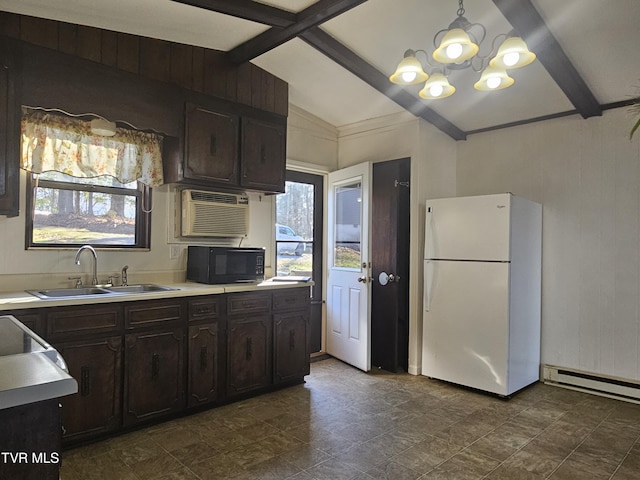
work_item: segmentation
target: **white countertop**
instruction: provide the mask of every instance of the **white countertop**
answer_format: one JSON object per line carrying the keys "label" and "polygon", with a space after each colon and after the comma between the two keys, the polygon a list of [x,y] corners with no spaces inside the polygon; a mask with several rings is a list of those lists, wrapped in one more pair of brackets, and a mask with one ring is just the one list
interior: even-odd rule
{"label": "white countertop", "polygon": [[171,298],[228,293],[259,291],[267,289],[272,289],[298,287],[310,287],[314,282],[292,282],[267,280],[259,283],[242,283],[218,285],[209,285],[191,282],[172,284],[161,284],[178,290],[139,293],[133,294],[103,295],[69,298],[41,299],[25,291],[11,292],[0,292],[0,310],[11,310],[72,305],[98,304],[106,303]]}

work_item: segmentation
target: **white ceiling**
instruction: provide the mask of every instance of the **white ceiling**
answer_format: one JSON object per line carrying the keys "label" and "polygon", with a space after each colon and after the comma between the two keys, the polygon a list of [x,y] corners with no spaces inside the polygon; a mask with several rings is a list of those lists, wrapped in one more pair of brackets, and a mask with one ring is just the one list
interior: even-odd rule
{"label": "white ceiling", "polygon": [[[640,94],[640,0],[531,0],[534,5],[588,87],[601,105],[628,100]],[[227,51],[270,28],[267,26],[167,0],[0,0],[0,10],[53,19]],[[256,58],[252,62],[289,83],[290,102],[337,127],[367,119],[403,111],[402,107],[301,40],[294,39]],[[369,0],[320,26],[323,30],[387,76],[391,74],[407,48],[433,50],[433,35],[456,18],[457,0]],[[494,92],[477,92],[472,86],[479,74],[469,70],[453,72],[449,78],[458,91],[448,99],[422,102],[463,131],[471,131],[573,110],[573,106],[539,61],[511,73],[516,82],[510,89]],[[487,39],[481,47],[480,54],[487,54],[494,35],[508,32],[512,28],[491,0],[465,0],[466,18],[487,26]],[[316,0],[271,0],[260,2],[298,13]],[[421,86],[403,87],[416,95]],[[530,40],[529,46],[535,53],[536,47]]]}

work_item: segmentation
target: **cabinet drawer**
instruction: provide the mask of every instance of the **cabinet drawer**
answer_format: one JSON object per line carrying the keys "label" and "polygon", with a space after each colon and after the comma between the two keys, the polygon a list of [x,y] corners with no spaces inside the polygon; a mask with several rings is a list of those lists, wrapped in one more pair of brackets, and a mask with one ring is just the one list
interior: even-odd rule
{"label": "cabinet drawer", "polygon": [[221,314],[222,298],[218,297],[208,297],[204,298],[200,298],[191,300],[188,303],[188,313],[189,321],[217,319]]}
{"label": "cabinet drawer", "polygon": [[309,306],[310,296],[309,288],[293,288],[276,292],[273,293],[273,311],[282,311],[295,309],[306,308]]}
{"label": "cabinet drawer", "polygon": [[47,338],[51,340],[63,336],[70,335],[119,333],[122,328],[122,311],[120,306],[99,306],[95,305],[90,307],[73,307],[47,312],[46,317],[46,324]]}
{"label": "cabinet drawer", "polygon": [[271,307],[271,297],[270,293],[255,293],[232,294],[228,296],[227,311],[228,315],[234,315],[247,313],[268,312]]}
{"label": "cabinet drawer", "polygon": [[147,327],[151,327],[155,325],[163,325],[171,323],[179,323],[183,318],[183,304],[174,300],[169,301],[146,301],[133,303],[124,307],[125,325],[127,329]]}

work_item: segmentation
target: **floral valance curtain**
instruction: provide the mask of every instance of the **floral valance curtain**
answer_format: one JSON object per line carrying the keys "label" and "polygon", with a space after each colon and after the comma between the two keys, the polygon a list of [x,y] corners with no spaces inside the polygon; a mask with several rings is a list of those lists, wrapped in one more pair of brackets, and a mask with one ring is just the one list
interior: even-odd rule
{"label": "floral valance curtain", "polygon": [[136,180],[152,187],[163,184],[162,155],[162,138],[157,134],[117,128],[115,136],[105,137],[93,135],[88,121],[35,110],[27,110],[22,114],[22,133],[21,168],[32,173],[42,173],[48,171],[57,171],[74,177],[89,178],[107,175],[114,177],[122,183],[128,183]]}

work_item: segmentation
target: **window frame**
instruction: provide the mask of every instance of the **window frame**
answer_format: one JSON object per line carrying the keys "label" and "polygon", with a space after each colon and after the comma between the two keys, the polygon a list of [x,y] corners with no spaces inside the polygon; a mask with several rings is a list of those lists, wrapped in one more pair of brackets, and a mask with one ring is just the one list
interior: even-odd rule
{"label": "window frame", "polygon": [[[27,212],[25,226],[25,249],[75,249],[86,244],[101,249],[150,250],[151,222],[151,188],[137,181],[137,188],[135,189],[89,184],[83,184],[41,179],[35,180],[35,175],[27,172],[26,205]],[[100,243],[69,243],[65,244],[49,243],[33,243],[33,236],[35,199],[35,192],[37,187],[64,190],[90,192],[97,192],[109,194],[136,196],[136,210],[135,243],[131,245],[114,244],[112,245]]]}

